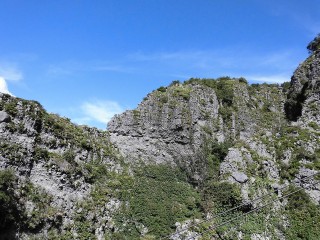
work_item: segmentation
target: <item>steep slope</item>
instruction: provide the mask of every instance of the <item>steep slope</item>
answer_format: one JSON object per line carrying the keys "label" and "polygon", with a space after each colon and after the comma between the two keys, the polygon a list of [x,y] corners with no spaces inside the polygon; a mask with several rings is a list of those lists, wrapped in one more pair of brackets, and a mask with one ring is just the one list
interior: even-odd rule
{"label": "steep slope", "polygon": [[[83,126],[76,126],[67,119],[46,112],[39,103],[16,98],[5,94],[0,94],[0,168],[1,172],[0,183],[0,210],[5,216],[0,222],[0,239],[13,239],[14,237],[25,238],[34,234],[42,239],[55,234],[62,236],[74,233],[81,234],[81,230],[77,230],[74,225],[77,221],[75,213],[81,209],[80,204],[92,198],[92,193],[96,187],[95,183],[107,173],[121,170],[120,162],[109,140],[108,133]],[[109,202],[109,198],[105,198],[105,205]],[[101,227],[101,217],[98,221]]]}

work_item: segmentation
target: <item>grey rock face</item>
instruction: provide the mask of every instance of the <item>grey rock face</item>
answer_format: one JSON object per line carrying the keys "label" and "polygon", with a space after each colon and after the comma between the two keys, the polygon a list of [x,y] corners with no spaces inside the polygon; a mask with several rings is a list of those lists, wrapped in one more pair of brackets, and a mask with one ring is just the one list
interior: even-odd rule
{"label": "grey rock face", "polygon": [[5,122],[9,122],[11,119],[9,115],[4,111],[0,111],[0,123]]}
{"label": "grey rock face", "polygon": [[237,182],[241,183],[244,183],[248,181],[248,179],[247,175],[241,172],[234,172],[233,174],[232,172],[232,176]]}
{"label": "grey rock face", "polygon": [[[145,162],[174,164],[181,161],[187,163],[197,158],[196,154],[201,151],[205,141],[212,141],[223,142],[229,139],[237,139],[239,136],[241,140],[255,143],[252,137],[260,130],[264,120],[260,117],[261,108],[272,108],[272,113],[277,115],[279,119],[283,116],[284,95],[279,87],[260,86],[254,94],[249,95],[249,86],[234,80],[229,80],[233,87],[233,107],[223,105],[223,100],[217,98],[216,89],[199,83],[183,84],[168,87],[164,90],[155,91],[148,95],[142,103],[134,110],[127,111],[112,118],[108,125],[111,140],[119,149],[129,162],[141,160]],[[268,155],[267,151],[261,148],[261,154]],[[265,128],[273,128],[273,125],[265,125]],[[271,97],[273,102],[269,104]]]}
{"label": "grey rock face", "polygon": [[91,186],[82,179],[79,179],[77,185],[80,187],[74,187],[70,180],[64,173],[57,171],[50,171],[40,162],[34,166],[30,173],[30,177],[29,178],[31,182],[35,185],[40,187],[48,193],[54,197],[54,203],[55,207],[71,211],[76,202],[81,200],[85,198],[89,194]]}
{"label": "grey rock face", "polygon": [[[41,226],[35,233],[37,239],[48,239],[48,229],[58,229],[62,233],[74,223],[74,217],[78,204],[89,199],[93,185],[88,176],[89,172],[85,164],[97,161],[106,165],[109,171],[121,172],[121,166],[115,162],[115,157],[107,133],[93,128],[75,126],[67,120],[56,115],[46,113],[44,109],[37,103],[0,94],[0,107],[4,108],[10,106],[11,112],[0,111],[0,170],[11,169],[17,178],[16,195],[21,196],[19,208],[26,212],[26,216]],[[101,210],[101,215],[92,211],[92,216],[96,218],[94,226],[104,226],[97,236],[103,234],[110,228],[106,224],[111,224],[112,212],[116,210],[120,203],[118,199],[110,199],[106,204],[105,209]],[[18,239],[30,239],[29,228],[27,232],[20,231]],[[39,201],[45,198],[47,209],[39,209]],[[26,186],[33,191],[31,195],[25,190]],[[6,233],[0,233],[0,238],[2,239]],[[95,142],[99,138],[99,143]]]}
{"label": "grey rock face", "polygon": [[220,175],[222,176],[232,174],[236,172],[243,172],[246,170],[247,164],[243,157],[242,153],[239,149],[235,148],[230,148],[228,153],[224,161],[221,163],[220,168]]}
{"label": "grey rock face", "polygon": [[318,51],[313,53],[310,57],[301,64],[299,66],[292,77],[290,90],[288,95],[288,99],[285,106],[286,113],[288,118],[295,121],[302,116],[309,112],[313,114],[316,122],[320,123],[319,118],[319,113],[320,105],[319,101],[320,97],[320,52]]}
{"label": "grey rock face", "polygon": [[311,170],[303,167],[301,168],[300,168],[299,172],[293,182],[294,182],[294,184],[300,187],[303,187],[309,195],[313,201],[317,204],[319,204],[320,202],[320,184],[318,180],[316,180],[314,175],[319,171]]}
{"label": "grey rock face", "polygon": [[168,89],[164,92],[155,91],[148,95],[147,99],[140,104],[136,110],[131,110],[114,117],[108,124],[108,129],[110,133],[110,139],[128,159],[160,163],[175,163],[176,159],[187,158],[193,155],[203,142],[203,129],[213,129],[213,122],[218,121],[218,114],[219,104],[215,92],[210,89],[197,85],[190,85],[184,86],[180,85]]}

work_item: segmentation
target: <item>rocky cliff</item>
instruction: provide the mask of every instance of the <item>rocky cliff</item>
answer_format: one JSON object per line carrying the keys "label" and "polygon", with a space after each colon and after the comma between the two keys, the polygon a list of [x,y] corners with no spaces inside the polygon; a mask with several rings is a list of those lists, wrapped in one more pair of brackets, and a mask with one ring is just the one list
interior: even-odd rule
{"label": "rocky cliff", "polygon": [[[256,138],[262,135],[274,135],[285,122],[283,108],[283,104],[285,100],[285,94],[282,86],[272,85],[255,85],[249,86],[244,79],[219,78],[221,79],[192,79],[184,83],[175,83],[166,88],[161,88],[148,95],[136,110],[128,111],[119,116],[115,116],[109,123],[108,128],[111,140],[126,157],[127,161],[134,161],[141,160],[145,162],[168,163],[186,167],[190,170],[190,165],[199,166],[198,160],[203,151],[204,145],[216,143],[232,143],[241,142],[251,146],[254,151],[258,151],[261,156],[270,156]],[[203,178],[195,171],[193,176],[197,179]]]}
{"label": "rocky cliff", "polygon": [[[0,238],[13,239],[15,235],[23,239],[33,234],[42,233],[38,236],[47,236],[50,229],[53,236],[57,232],[64,233],[66,229],[71,229],[76,221],[75,213],[81,209],[79,204],[89,198],[94,188],[94,184],[102,173],[117,171],[121,168],[117,156],[109,139],[108,133],[84,126],[76,126],[67,119],[46,112],[39,103],[12,97],[5,94],[0,94],[0,147],[1,151],[0,162],[0,169],[4,170],[2,178],[1,193],[9,196],[1,198],[1,212],[4,217],[0,222],[1,233]],[[6,185],[5,179],[9,179],[11,184]]]}
{"label": "rocky cliff", "polygon": [[299,119],[301,124],[305,119],[307,123],[312,122],[320,123],[318,111],[319,113],[320,79],[320,51],[319,47],[320,43],[320,37],[318,36],[309,44],[308,49],[312,54],[301,64],[299,66],[292,77],[290,89],[285,107],[288,119],[295,121]]}
{"label": "rocky cliff", "polygon": [[[320,228],[320,187],[317,174],[320,168],[320,98],[319,94],[320,80],[320,66],[319,39],[315,38],[309,45],[310,55],[296,70],[290,83],[278,84],[248,84],[245,78],[191,79],[182,83],[174,80],[168,87],[161,87],[149,94],[137,108],[116,116],[109,122],[107,131],[72,124],[69,120],[46,112],[39,103],[0,94],[0,212],[4,217],[0,222],[0,239],[103,239],[199,239],[318,239]],[[236,218],[236,221],[218,228],[212,227]],[[217,214],[228,210],[226,215]],[[265,205],[269,208],[256,209]]]}

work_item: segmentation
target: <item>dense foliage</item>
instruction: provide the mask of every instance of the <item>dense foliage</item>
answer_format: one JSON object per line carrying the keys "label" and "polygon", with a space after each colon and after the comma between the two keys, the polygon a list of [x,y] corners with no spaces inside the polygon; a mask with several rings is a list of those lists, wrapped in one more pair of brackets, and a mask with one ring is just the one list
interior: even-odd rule
{"label": "dense foliage", "polygon": [[198,216],[199,216],[200,198],[199,194],[186,181],[186,176],[179,169],[164,165],[152,165],[137,169],[132,184],[125,190],[128,194],[122,195],[123,200],[128,201],[128,205],[123,207],[119,213],[117,218],[121,232],[115,236],[119,239],[137,239],[145,226],[148,230],[148,234],[157,238],[167,235],[175,229],[175,222]]}
{"label": "dense foliage", "polygon": [[238,79],[227,77],[220,77],[222,78],[214,79],[203,79],[191,78],[191,79],[184,82],[184,84],[189,84],[196,83],[201,84],[214,89],[219,100],[223,105],[231,107],[230,106],[232,105],[234,96],[233,87],[235,81],[238,81],[247,84],[246,80],[244,78]]}
{"label": "dense foliage", "polygon": [[[288,203],[286,207],[290,221],[290,225],[286,231],[287,239],[292,240],[303,239],[307,239],[314,240],[319,239],[320,225],[320,211],[319,206],[317,206],[311,201],[309,197],[304,190],[302,190],[288,197]],[[296,187],[291,186],[288,190],[288,192],[293,192],[298,191]]]}
{"label": "dense foliage", "polygon": [[0,222],[0,231],[6,229],[14,227],[15,223],[17,222],[19,217],[19,213],[17,207],[17,200],[15,196],[13,190],[14,192],[15,177],[12,171],[8,170],[4,170],[0,171],[0,217],[1,215]]}

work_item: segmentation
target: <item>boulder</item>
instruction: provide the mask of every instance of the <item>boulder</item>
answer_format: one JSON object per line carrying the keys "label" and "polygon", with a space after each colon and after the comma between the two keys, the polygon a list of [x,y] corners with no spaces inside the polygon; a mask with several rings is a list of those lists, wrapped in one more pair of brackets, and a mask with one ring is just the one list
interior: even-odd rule
{"label": "boulder", "polygon": [[248,179],[247,175],[241,172],[234,172],[233,174],[232,172],[232,176],[237,182],[241,183],[244,183],[248,181]]}
{"label": "boulder", "polygon": [[9,115],[4,111],[0,111],[0,123],[5,122],[10,122],[11,119]]}

